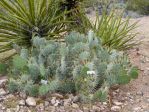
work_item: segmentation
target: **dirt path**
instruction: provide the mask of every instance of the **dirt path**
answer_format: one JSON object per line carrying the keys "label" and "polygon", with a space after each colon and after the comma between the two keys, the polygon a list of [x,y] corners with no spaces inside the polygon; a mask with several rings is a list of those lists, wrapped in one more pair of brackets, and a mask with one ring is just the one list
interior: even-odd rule
{"label": "dirt path", "polygon": [[140,70],[140,74],[138,79],[134,81],[132,81],[129,85],[125,86],[120,89],[124,95],[124,96],[128,96],[129,98],[125,105],[121,111],[122,112],[149,112],[149,17],[143,17],[138,19],[134,19],[131,21],[135,21],[139,20],[139,26],[137,29],[137,30],[140,34],[138,35],[137,39],[141,41],[141,45],[138,46],[134,49],[130,50],[129,54],[130,56],[131,61],[133,64],[138,66]]}

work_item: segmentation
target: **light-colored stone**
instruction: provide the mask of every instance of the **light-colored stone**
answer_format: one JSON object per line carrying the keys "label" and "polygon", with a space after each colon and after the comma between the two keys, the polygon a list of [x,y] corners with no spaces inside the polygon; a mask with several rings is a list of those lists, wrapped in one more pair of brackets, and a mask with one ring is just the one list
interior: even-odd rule
{"label": "light-colored stone", "polygon": [[19,105],[24,106],[25,105],[25,101],[24,100],[20,100],[19,103]]}
{"label": "light-colored stone", "polygon": [[89,108],[85,107],[83,107],[83,112],[90,112]]}
{"label": "light-colored stone", "polygon": [[52,97],[51,103],[53,106],[56,102],[56,97]]}
{"label": "light-colored stone", "polygon": [[50,103],[47,101],[45,101],[44,104],[45,107],[49,106]]}
{"label": "light-colored stone", "polygon": [[97,112],[101,110],[100,107],[94,106],[92,107],[93,111]]}
{"label": "light-colored stone", "polygon": [[149,99],[147,99],[147,103],[149,103]]}
{"label": "light-colored stone", "polygon": [[113,102],[113,103],[118,106],[124,105],[123,104],[123,103],[116,101]]}
{"label": "light-colored stone", "polygon": [[15,112],[19,112],[20,110],[20,108],[18,104],[15,111]]}
{"label": "light-colored stone", "polygon": [[28,97],[26,100],[26,104],[30,106],[36,106],[36,102],[34,98],[32,97]]}
{"label": "light-colored stone", "polygon": [[21,98],[26,99],[27,97],[26,93],[22,92],[19,93],[21,94],[19,94]]}
{"label": "light-colored stone", "polygon": [[60,103],[60,101],[58,100],[57,99],[54,105],[56,108]]}
{"label": "light-colored stone", "polygon": [[141,91],[138,91],[136,94],[140,96],[143,96],[145,94]]}
{"label": "light-colored stone", "polygon": [[7,108],[3,106],[2,109],[3,110],[5,110]]}
{"label": "light-colored stone", "polygon": [[120,110],[122,108],[119,106],[114,106],[110,108],[112,109],[111,110],[116,112]]}
{"label": "light-colored stone", "polygon": [[9,109],[7,109],[6,112],[11,112],[11,110]]}
{"label": "light-colored stone", "polygon": [[107,102],[103,102],[103,105],[107,105]]}
{"label": "light-colored stone", "polygon": [[56,112],[56,107],[52,106],[48,106],[45,110],[48,112]]}
{"label": "light-colored stone", "polygon": [[76,109],[79,108],[78,104],[73,103],[72,106],[72,107]]}
{"label": "light-colored stone", "polygon": [[79,101],[81,99],[77,96],[76,95],[73,99],[74,104],[75,103]]}
{"label": "light-colored stone", "polygon": [[7,93],[2,87],[0,90],[0,96],[6,95]]}
{"label": "light-colored stone", "polygon": [[141,107],[137,107],[133,108],[133,111],[138,112],[141,110]]}
{"label": "light-colored stone", "polygon": [[50,96],[55,97],[59,99],[63,99],[64,98],[63,95],[56,93],[55,93]]}
{"label": "light-colored stone", "polygon": [[44,105],[45,104],[41,103],[39,105],[40,110],[43,111],[44,109]]}
{"label": "light-colored stone", "polygon": [[68,99],[64,99],[64,106],[67,106],[71,104],[72,103],[72,99],[70,98]]}

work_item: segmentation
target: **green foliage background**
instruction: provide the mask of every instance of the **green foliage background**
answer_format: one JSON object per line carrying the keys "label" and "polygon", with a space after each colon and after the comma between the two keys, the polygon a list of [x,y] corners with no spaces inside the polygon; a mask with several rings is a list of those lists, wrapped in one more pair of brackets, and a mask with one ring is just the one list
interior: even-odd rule
{"label": "green foliage background", "polygon": [[149,1],[147,0],[128,0],[127,3],[127,9],[137,11],[142,14],[149,15]]}

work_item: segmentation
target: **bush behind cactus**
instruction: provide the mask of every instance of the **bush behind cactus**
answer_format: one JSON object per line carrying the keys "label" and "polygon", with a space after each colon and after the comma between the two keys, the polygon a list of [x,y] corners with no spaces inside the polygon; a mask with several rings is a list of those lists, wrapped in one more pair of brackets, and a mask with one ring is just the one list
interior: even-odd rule
{"label": "bush behind cactus", "polygon": [[128,10],[132,10],[137,11],[141,14],[149,15],[149,1],[147,0],[128,0],[127,3],[127,8]]}

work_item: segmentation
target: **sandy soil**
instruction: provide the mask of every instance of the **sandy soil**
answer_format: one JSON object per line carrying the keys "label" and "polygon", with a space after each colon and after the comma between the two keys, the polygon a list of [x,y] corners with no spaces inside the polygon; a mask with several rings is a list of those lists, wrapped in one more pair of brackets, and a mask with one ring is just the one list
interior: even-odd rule
{"label": "sandy soil", "polygon": [[124,106],[123,110],[122,108],[122,112],[149,112],[149,17],[141,17],[143,18],[136,19],[132,19],[132,21],[139,21],[138,25],[140,26],[135,30],[140,33],[136,39],[142,43],[135,48],[129,51],[129,55],[132,63],[137,66],[139,67],[140,71],[139,77],[138,79],[133,81],[128,85],[121,88],[122,91],[126,93],[124,94],[130,94],[132,98],[132,100],[128,101],[126,106]]}

